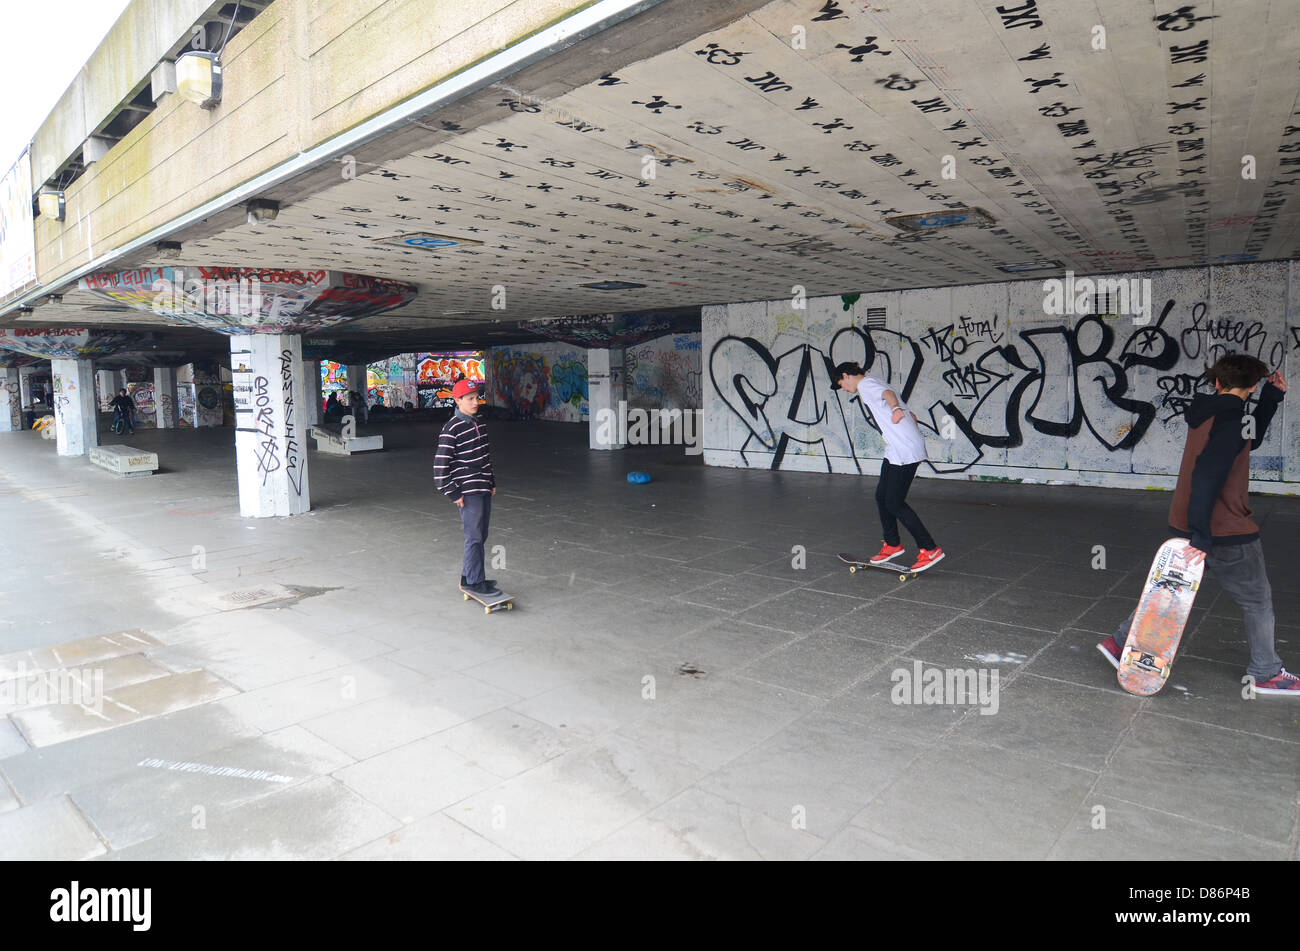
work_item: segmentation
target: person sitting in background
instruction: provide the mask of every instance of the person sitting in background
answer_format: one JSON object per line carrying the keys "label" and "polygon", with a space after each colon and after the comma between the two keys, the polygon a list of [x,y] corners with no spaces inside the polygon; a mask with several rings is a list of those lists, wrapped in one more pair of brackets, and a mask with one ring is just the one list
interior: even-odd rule
{"label": "person sitting in background", "polygon": [[326,422],[333,422],[341,419],[343,412],[343,408],[339,402],[337,392],[331,392],[326,402],[324,414]]}

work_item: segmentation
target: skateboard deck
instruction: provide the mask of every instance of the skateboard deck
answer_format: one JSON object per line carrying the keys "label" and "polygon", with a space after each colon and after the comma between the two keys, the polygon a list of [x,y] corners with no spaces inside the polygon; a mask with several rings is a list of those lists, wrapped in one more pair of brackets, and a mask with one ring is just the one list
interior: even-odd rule
{"label": "skateboard deck", "polygon": [[876,563],[860,559],[847,553],[838,553],[837,557],[843,562],[849,565],[850,573],[854,573],[861,568],[868,567],[882,569],[897,573],[901,582],[917,577],[918,572],[888,562]]}
{"label": "skateboard deck", "polygon": [[484,606],[485,614],[490,614],[494,610],[503,607],[507,610],[513,610],[514,597],[503,593],[492,596],[485,595],[468,590],[461,585],[460,589],[466,601],[472,599]]}
{"label": "skateboard deck", "polygon": [[1183,538],[1171,538],[1162,544],[1154,559],[1121,654],[1117,674],[1118,683],[1126,691],[1139,696],[1155,695],[1165,685],[1203,574],[1204,564],[1189,566],[1184,556],[1190,543]]}

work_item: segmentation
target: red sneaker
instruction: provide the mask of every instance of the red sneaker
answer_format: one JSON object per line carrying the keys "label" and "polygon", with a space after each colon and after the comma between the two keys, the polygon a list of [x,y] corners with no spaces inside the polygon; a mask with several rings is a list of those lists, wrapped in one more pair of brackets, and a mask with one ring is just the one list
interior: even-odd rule
{"label": "red sneaker", "polygon": [[871,563],[876,564],[887,562],[899,556],[904,552],[904,548],[901,544],[894,546],[885,543],[877,554],[869,559]]}
{"label": "red sneaker", "polygon": [[1120,662],[1121,652],[1121,648],[1117,646],[1113,638],[1108,637],[1096,645],[1097,650],[1106,658],[1113,668],[1118,669]]}
{"label": "red sneaker", "polygon": [[1300,697],[1300,678],[1282,668],[1279,672],[1269,679],[1257,682],[1255,686],[1255,692],[1259,694],[1278,695],[1285,695],[1295,697]]}
{"label": "red sneaker", "polygon": [[934,549],[921,549],[916,563],[912,565],[910,570],[914,572],[919,572],[929,568],[944,558],[944,553],[941,548],[936,546]]}

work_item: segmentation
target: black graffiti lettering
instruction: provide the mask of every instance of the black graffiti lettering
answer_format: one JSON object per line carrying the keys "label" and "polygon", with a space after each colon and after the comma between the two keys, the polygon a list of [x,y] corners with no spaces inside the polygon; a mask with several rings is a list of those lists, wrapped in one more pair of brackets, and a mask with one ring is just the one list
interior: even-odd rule
{"label": "black graffiti lettering", "polygon": [[1043,22],[1038,13],[1037,0],[1029,0],[1017,7],[1005,6],[999,6],[995,8],[1002,20],[1005,29],[1012,29],[1024,26],[1032,30],[1043,26]]}

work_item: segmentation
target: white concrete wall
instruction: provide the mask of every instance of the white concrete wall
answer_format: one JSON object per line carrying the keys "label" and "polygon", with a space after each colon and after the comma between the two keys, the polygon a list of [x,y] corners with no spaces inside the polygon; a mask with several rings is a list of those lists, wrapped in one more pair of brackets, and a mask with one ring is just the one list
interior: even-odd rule
{"label": "white concrete wall", "polygon": [[[809,299],[801,311],[788,300],[705,307],[702,320],[706,464],[876,474],[884,446],[855,399],[829,391],[828,364],[876,359],[869,371],[901,390],[923,427],[931,461],[920,474],[1135,487],[1172,487],[1185,435],[1182,407],[1203,368],[1225,352],[1248,352],[1274,368],[1300,370],[1300,261],[1147,272],[1128,276],[1151,279],[1152,319],[1140,327],[1132,316],[1093,317],[1045,314],[1043,280]],[[1275,418],[1266,441],[1252,456],[1254,489],[1292,494],[1300,489],[1300,398],[1294,379],[1290,395]],[[953,438],[941,438],[945,416],[954,420]]]}

